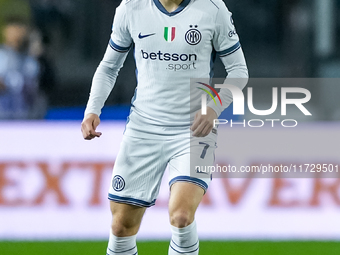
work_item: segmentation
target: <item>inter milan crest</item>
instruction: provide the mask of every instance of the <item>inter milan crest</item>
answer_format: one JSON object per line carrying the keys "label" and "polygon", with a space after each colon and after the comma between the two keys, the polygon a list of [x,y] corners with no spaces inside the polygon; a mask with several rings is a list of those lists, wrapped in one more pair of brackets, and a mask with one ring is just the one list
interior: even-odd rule
{"label": "inter milan crest", "polygon": [[202,36],[201,32],[197,29],[199,27],[196,25],[194,26],[190,25],[190,27],[191,29],[187,31],[187,33],[185,35],[185,39],[188,44],[192,45],[196,45],[201,41],[202,37]]}
{"label": "inter milan crest", "polygon": [[123,190],[125,187],[125,182],[123,178],[119,175],[118,175],[114,176],[114,177],[112,181],[112,186],[114,190],[118,192]]}
{"label": "inter milan crest", "polygon": [[164,30],[164,37],[167,42],[171,42],[174,41],[176,34],[176,28],[174,27],[165,27]]}

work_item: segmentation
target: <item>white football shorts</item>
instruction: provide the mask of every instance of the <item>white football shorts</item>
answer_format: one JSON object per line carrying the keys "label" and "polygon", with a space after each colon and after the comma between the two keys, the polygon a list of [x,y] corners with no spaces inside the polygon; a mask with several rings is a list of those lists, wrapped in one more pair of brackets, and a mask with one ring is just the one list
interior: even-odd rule
{"label": "white football shorts", "polygon": [[212,132],[207,137],[176,138],[164,138],[164,140],[139,138],[124,135],[119,152],[114,165],[111,184],[108,197],[111,201],[145,207],[149,207],[155,204],[156,199],[159,193],[161,181],[165,170],[169,165],[169,187],[176,182],[189,182],[197,185],[206,191],[211,180],[211,173],[198,172],[193,175],[190,166],[211,166],[214,162],[214,153],[216,146],[216,141],[217,135]]}

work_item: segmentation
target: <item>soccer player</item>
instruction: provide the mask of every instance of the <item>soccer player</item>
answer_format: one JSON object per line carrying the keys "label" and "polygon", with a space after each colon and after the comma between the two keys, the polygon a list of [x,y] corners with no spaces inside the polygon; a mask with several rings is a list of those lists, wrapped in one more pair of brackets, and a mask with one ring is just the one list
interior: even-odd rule
{"label": "soccer player", "polygon": [[4,44],[0,46],[0,119],[25,119],[34,117],[37,99],[39,98],[38,81],[40,70],[40,66],[36,59],[26,53],[26,46],[28,42],[29,32],[29,28],[26,21],[22,18],[12,17],[7,19],[3,30]]}
{"label": "soccer player", "polygon": [[190,108],[190,78],[209,78],[215,53],[219,55],[228,73],[228,78],[248,78],[247,67],[231,15],[222,0],[123,0],[116,11],[109,46],[94,76],[90,96],[82,125],[82,134],[85,139],[89,140],[102,135],[96,129],[100,122],[99,116],[104,103],[112,89],[119,71],[123,64],[129,50],[133,47],[136,61],[138,82],[120,149],[114,166],[109,196],[112,215],[112,226],[107,250],[107,254],[133,255],[137,254],[136,235],[146,208],[155,204],[164,170],[169,165],[170,185],[169,211],[172,236],[168,254],[199,254],[199,244],[195,219],[195,212],[211,180],[211,175],[202,172],[198,179],[190,175],[190,158],[200,165],[211,165],[214,160],[214,150],[216,146],[216,133],[213,129],[213,122],[233,100],[229,90],[219,92],[223,105],[208,102],[207,115],[202,115],[199,107],[194,107],[196,118],[189,118],[194,108]]}

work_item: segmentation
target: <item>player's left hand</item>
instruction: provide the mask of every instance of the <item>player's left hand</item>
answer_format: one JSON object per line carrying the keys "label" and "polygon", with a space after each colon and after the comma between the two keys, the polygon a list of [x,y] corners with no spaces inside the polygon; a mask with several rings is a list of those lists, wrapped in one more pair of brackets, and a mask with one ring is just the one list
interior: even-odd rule
{"label": "player's left hand", "polygon": [[200,110],[197,112],[192,126],[191,125],[191,129],[193,132],[193,136],[198,137],[204,137],[208,135],[211,131],[213,128],[213,124],[215,119],[217,119],[217,115],[215,111],[212,108],[208,107],[207,108],[207,115],[202,115]]}

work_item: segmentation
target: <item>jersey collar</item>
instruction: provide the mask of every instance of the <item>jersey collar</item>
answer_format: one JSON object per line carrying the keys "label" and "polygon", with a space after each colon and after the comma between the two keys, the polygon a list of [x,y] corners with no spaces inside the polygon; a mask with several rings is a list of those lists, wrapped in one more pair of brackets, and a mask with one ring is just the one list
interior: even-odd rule
{"label": "jersey collar", "polygon": [[179,6],[176,10],[172,12],[168,12],[160,2],[159,0],[153,0],[157,8],[163,13],[169,16],[173,16],[179,13],[189,4],[191,0],[183,0]]}

